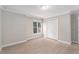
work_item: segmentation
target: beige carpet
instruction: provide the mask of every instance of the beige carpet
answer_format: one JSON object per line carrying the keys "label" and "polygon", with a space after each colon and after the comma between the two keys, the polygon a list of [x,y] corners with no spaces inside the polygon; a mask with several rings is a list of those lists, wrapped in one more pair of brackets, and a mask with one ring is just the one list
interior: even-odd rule
{"label": "beige carpet", "polygon": [[0,52],[5,54],[8,53],[17,53],[20,54],[18,53],[27,54],[61,54],[68,53],[72,54],[75,53],[79,53],[79,45],[78,44],[74,44],[70,45],[61,43],[55,40],[44,38],[40,38],[38,39],[34,39],[24,43],[16,45],[3,48],[2,52]]}

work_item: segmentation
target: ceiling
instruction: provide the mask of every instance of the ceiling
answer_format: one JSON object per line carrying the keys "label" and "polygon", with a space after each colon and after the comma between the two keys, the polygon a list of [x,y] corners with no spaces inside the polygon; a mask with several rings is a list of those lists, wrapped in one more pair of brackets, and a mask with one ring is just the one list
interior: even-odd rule
{"label": "ceiling", "polygon": [[45,10],[40,9],[40,6],[42,5],[4,5],[3,7],[8,10],[13,11],[18,13],[22,13],[22,14],[34,16],[39,17],[46,18],[51,17],[55,15],[59,15],[58,14],[70,11],[74,10],[78,10],[79,9],[79,5],[48,5],[51,7]]}

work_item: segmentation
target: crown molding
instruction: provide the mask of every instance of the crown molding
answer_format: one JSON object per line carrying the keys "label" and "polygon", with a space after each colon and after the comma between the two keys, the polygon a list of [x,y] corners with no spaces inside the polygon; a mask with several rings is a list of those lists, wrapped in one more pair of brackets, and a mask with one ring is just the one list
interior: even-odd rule
{"label": "crown molding", "polygon": [[18,14],[24,15],[30,18],[39,19],[44,19],[41,17],[39,17],[29,13],[24,13],[16,9],[6,8],[8,7],[2,6],[1,9],[5,11],[12,12]]}
{"label": "crown molding", "polygon": [[73,10],[72,9],[71,14],[79,15],[79,9],[77,10]]}
{"label": "crown molding", "polygon": [[44,18],[46,19],[50,19],[56,17],[67,14],[71,14],[71,11],[67,11],[65,12],[64,12],[54,15],[50,17]]}
{"label": "crown molding", "polygon": [[1,4],[0,9],[1,9],[6,11],[15,13],[24,15],[30,18],[39,19],[49,19],[55,17],[60,16],[66,14],[71,14],[72,12],[71,11],[67,11],[65,12],[59,13],[50,17],[46,17],[46,18],[45,17],[41,17],[34,15],[30,13],[24,13],[19,10],[15,9],[7,8],[6,6],[2,6]]}
{"label": "crown molding", "polygon": [[0,4],[0,9],[3,10],[5,9],[2,4],[1,6]]}

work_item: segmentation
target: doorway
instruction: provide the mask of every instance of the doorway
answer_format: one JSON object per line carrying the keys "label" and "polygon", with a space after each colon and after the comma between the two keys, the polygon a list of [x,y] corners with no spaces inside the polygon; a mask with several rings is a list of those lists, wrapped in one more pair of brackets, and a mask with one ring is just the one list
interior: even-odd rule
{"label": "doorway", "polygon": [[58,22],[57,18],[53,18],[53,19],[48,20],[47,27],[47,34],[48,38],[50,38],[58,40]]}

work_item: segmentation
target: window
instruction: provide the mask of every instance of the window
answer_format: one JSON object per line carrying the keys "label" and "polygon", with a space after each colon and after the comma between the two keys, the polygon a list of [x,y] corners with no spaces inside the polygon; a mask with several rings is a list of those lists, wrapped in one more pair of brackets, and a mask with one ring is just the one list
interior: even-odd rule
{"label": "window", "polygon": [[41,24],[42,23],[38,22],[38,31],[40,34],[41,30]]}
{"label": "window", "polygon": [[38,22],[34,21],[33,24],[33,33],[40,33],[41,31],[41,22]]}
{"label": "window", "polygon": [[37,22],[33,22],[33,32],[36,33],[37,33]]}

